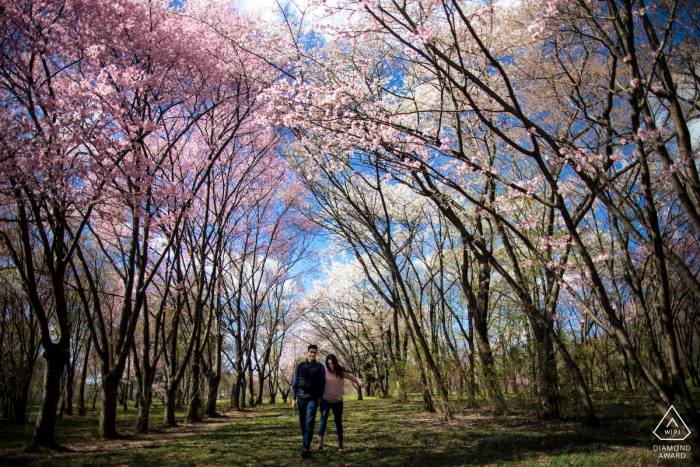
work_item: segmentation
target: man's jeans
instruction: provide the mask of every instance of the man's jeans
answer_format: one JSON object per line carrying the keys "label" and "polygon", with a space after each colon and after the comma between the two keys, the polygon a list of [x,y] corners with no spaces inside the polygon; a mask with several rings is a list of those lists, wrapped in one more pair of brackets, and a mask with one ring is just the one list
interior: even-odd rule
{"label": "man's jeans", "polygon": [[298,399],[297,402],[299,414],[299,421],[303,437],[303,450],[309,450],[313,434],[316,415],[318,404],[317,400],[312,400]]}
{"label": "man's jeans", "polygon": [[343,438],[342,417],[343,407],[343,401],[332,403],[324,399],[321,401],[321,418],[319,424],[319,429],[318,436],[324,436],[326,426],[330,411],[332,410],[336,427],[337,435],[340,442]]}

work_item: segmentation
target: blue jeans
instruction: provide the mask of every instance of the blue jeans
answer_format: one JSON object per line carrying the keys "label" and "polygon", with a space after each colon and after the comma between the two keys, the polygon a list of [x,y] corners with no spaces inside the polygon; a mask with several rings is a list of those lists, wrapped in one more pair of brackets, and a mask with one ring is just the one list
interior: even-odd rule
{"label": "blue jeans", "polygon": [[298,399],[297,402],[299,414],[299,422],[303,437],[303,450],[309,450],[313,434],[316,415],[318,405],[317,400],[312,400]]}
{"label": "blue jeans", "polygon": [[339,441],[342,441],[343,437],[342,419],[343,405],[343,401],[332,403],[324,399],[321,401],[321,418],[319,424],[319,430],[318,435],[323,437],[325,432],[326,426],[330,411],[332,410],[336,427],[337,435]]}

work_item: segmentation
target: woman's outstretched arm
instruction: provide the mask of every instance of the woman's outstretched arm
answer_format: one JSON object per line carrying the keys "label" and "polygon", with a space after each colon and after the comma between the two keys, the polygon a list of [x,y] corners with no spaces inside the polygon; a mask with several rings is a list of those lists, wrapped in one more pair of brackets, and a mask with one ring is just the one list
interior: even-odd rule
{"label": "woman's outstretched arm", "polygon": [[362,380],[356,377],[350,373],[346,371],[344,372],[343,373],[343,377],[350,380],[352,382],[359,385],[362,389],[364,386]]}

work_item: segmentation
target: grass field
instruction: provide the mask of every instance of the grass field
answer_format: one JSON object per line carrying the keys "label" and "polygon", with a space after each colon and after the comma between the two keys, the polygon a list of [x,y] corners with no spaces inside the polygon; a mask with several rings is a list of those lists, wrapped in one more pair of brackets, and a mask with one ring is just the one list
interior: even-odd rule
{"label": "grass field", "polygon": [[[233,414],[222,420],[203,424],[190,431],[185,427],[156,433],[152,439],[140,434],[107,444],[96,439],[98,414],[68,417],[58,422],[57,441],[82,452],[76,452],[51,456],[17,454],[31,428],[0,425],[0,464],[6,465],[53,466],[133,465],[154,466],[235,466],[283,465],[364,466],[368,467],[398,465],[433,466],[488,465],[517,466],[605,466],[690,465],[690,460],[658,459],[653,449],[655,441],[652,431],[660,419],[659,415],[640,398],[606,394],[606,399],[596,401],[602,415],[600,427],[586,428],[574,419],[547,423],[538,420],[530,414],[515,411],[507,416],[495,418],[473,410],[459,410],[456,422],[444,423],[437,414],[422,413],[417,398],[404,405],[372,398],[359,401],[351,397],[345,398],[345,451],[338,452],[332,415],[326,435],[325,452],[314,452],[311,459],[300,459],[301,438],[297,420],[288,404],[267,405]],[[136,410],[120,414],[120,428],[125,434],[133,429]],[[152,425],[156,426],[162,420],[162,406],[153,410]]]}

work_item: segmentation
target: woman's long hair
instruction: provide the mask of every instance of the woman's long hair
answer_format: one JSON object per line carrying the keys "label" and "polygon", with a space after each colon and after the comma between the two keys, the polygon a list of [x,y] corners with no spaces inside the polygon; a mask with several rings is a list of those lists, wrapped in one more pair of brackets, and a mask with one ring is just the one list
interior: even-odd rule
{"label": "woman's long hair", "polygon": [[[334,374],[337,378],[343,378],[343,372],[347,370],[340,365],[337,358],[334,354],[329,354],[326,358],[326,367],[330,373]],[[328,365],[329,359],[333,365],[334,371],[331,371]]]}

